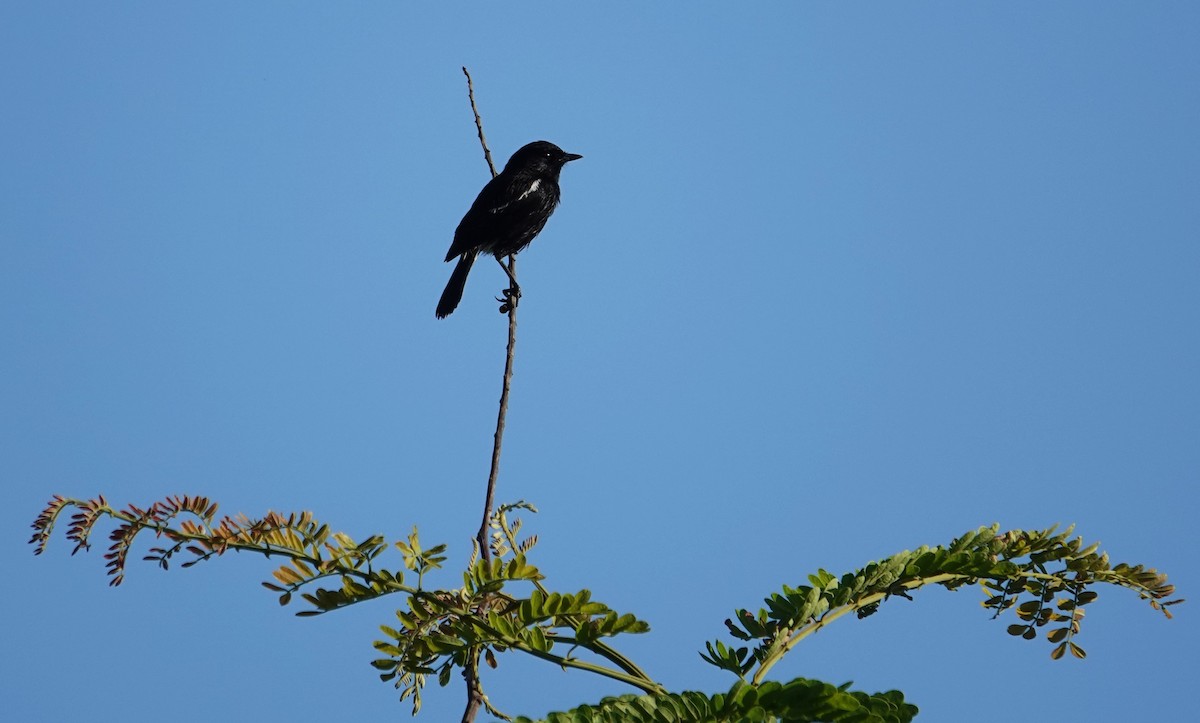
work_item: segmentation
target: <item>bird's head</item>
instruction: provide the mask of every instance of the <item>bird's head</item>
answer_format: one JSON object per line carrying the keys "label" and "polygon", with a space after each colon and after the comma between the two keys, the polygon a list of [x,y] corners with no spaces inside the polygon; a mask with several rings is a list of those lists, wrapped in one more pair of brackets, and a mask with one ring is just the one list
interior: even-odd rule
{"label": "bird's head", "polygon": [[557,177],[563,166],[568,162],[582,158],[579,154],[567,153],[556,145],[547,141],[535,141],[524,146],[515,152],[505,167],[504,172],[509,173],[520,172]]}

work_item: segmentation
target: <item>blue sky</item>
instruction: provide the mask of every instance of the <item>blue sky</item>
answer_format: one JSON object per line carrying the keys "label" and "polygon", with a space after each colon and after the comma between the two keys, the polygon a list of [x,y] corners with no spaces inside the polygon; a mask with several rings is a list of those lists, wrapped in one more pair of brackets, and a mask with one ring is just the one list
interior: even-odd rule
{"label": "blue sky", "polygon": [[[6,715],[24,721],[143,719],[208,720],[226,710],[262,720],[408,717],[368,665],[377,626],[392,619],[389,600],[317,619],[295,619],[258,585],[273,565],[246,555],[168,574],[136,563],[119,589],[107,587],[101,550],[72,558],[60,534],[42,559],[29,554],[28,525],[52,493],[147,504],[170,493],[208,494],[228,513],[307,509],[349,535],[404,537],[414,524],[461,563],[478,522],[503,359],[504,321],[490,299],[505,283],[496,264],[477,264],[458,312],[437,322],[432,310],[451,268],[441,262],[455,226],[486,178],[459,67],[469,65],[496,162],[540,137],[585,156],[563,171],[563,206],[520,261],[523,290],[516,370],[499,499],[536,502],[536,558],[557,590],[581,589],[654,627],[627,650],[672,689],[724,690],[731,682],[696,656],[730,613],[821,567],[837,572],[994,521],[1013,529],[1071,523],[1118,559],[1159,566],[1192,598],[1199,583],[1192,532],[1200,471],[1200,10],[1186,3],[977,4],[680,6],[316,4],[5,4],[0,10],[0,131],[5,139],[0,174],[0,519],[10,571],[0,672]],[[1190,715],[1195,614],[1186,604],[1169,623],[1125,591],[1103,589],[1083,628],[1088,660],[1051,663],[1048,644],[1015,641],[978,606],[976,591],[929,591],[821,632],[774,672],[906,692],[926,721],[1009,720],[1014,700],[1030,720],[1176,720]],[[484,682],[501,710],[533,716],[627,690],[511,656]],[[457,719],[459,684],[427,692],[425,720]]]}

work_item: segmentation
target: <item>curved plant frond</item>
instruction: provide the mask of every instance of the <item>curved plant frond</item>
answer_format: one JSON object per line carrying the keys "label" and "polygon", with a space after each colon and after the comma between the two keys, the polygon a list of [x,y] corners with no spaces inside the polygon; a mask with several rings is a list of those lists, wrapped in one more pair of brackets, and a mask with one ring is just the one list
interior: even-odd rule
{"label": "curved plant frond", "polygon": [[[330,531],[329,526],[318,523],[310,512],[283,514],[271,511],[256,520],[241,514],[217,518],[218,505],[203,496],[171,496],[143,508],[131,504],[122,510],[111,507],[102,495],[87,501],[54,496],[33,524],[35,555],[45,550],[57,519],[68,509],[75,508],[66,536],[77,544],[71,554],[90,548],[94,527],[105,518],[117,524],[109,536],[110,544],[106,555],[110,586],[123,583],[128,556],[136,536],[145,532],[167,544],[152,547],[144,558],[167,570],[174,556],[183,554],[189,557],[181,566],[185,568],[231,551],[249,552],[286,558],[286,562],[273,572],[274,582],[263,582],[264,587],[280,594],[280,605],[287,605],[295,592],[329,577],[339,584],[331,589],[319,588],[300,594],[315,609],[298,612],[299,616],[318,614],[391,593],[416,591],[403,583],[403,574],[374,568],[373,563],[388,547],[382,536],[375,535],[360,543],[343,533]],[[436,556],[438,548],[425,552],[423,559]]]}
{"label": "curved plant frond", "polygon": [[1080,630],[1084,606],[1098,599],[1093,587],[1103,583],[1130,589],[1170,618],[1169,607],[1180,602],[1165,575],[1141,565],[1110,564],[1107,554],[1098,551],[1098,543],[1085,546],[1080,537],[1071,538],[1073,527],[1059,533],[1055,527],[1039,531],[1015,530],[1001,533],[996,525],[969,532],[947,546],[923,547],[898,554],[838,578],[823,569],[808,577],[809,585],[789,586],[765,599],[765,607],[753,613],[742,608],[724,622],[732,637],[751,644],[739,647],[719,641],[708,642],[701,658],[742,678],[760,684],[768,670],[799,642],[850,612],[861,618],[875,613],[881,603],[896,596],[911,600],[910,591],[933,584],[952,590],[971,584],[980,584],[987,596],[982,604],[997,615],[1014,606],[1021,622],[1007,627],[1010,634],[1028,639],[1037,638],[1037,628],[1050,627],[1045,637],[1055,645],[1050,656],[1060,658],[1067,652],[1081,659],[1086,654],[1073,638]]}

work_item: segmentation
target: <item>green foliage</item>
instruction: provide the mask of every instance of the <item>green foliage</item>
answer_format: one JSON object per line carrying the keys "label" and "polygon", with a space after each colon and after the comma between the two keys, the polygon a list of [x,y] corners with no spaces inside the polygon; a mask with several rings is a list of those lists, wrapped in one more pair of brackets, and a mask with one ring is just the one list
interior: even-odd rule
{"label": "green foliage", "polygon": [[[976,583],[986,592],[982,605],[997,616],[1012,608],[1017,620],[1006,629],[1010,635],[1033,640],[1043,628],[1054,658],[1086,656],[1076,640],[1086,607],[1096,601],[1101,582],[1127,588],[1169,617],[1174,589],[1162,574],[1140,565],[1110,565],[1107,555],[1064,530],[999,532],[996,526],[977,529],[946,545],[903,552],[839,577],[820,569],[803,584],[767,596],[759,611],[739,610],[724,625],[737,643],[709,641],[700,657],[738,678],[728,693],[670,693],[611,644],[620,635],[648,632],[648,623],[592,599],[591,591],[548,591],[542,573],[529,559],[537,537],[518,539],[522,521],[509,514],[517,510],[537,511],[525,502],[502,506],[492,515],[487,556],[474,549],[457,588],[428,587],[426,577],[444,568],[446,545],[423,546],[416,529],[394,545],[404,569],[396,572],[378,566],[392,546],[377,534],[360,543],[317,522],[309,512],[217,518],[217,505],[202,497],[171,497],[144,508],[113,509],[104,498],[77,500],[55,496],[33,524],[35,553],[43,553],[59,516],[73,509],[66,537],[76,543],[72,553],[88,549],[96,525],[106,517],[116,523],[105,558],[111,585],[121,584],[134,539],[146,530],[167,544],[151,547],[146,558],[166,570],[176,555],[187,555],[184,568],[234,550],[284,558],[266,586],[287,606],[297,592],[308,606],[297,615],[316,615],[399,592],[406,597],[393,625],[380,626],[384,638],[373,643],[379,656],[371,663],[419,712],[423,688],[431,675],[444,687],[460,672],[490,712],[503,718],[483,694],[477,675],[480,662],[495,668],[502,653],[519,652],[556,664],[622,681],[646,694],[604,699],[599,704],[548,715],[545,721],[910,721],[918,711],[896,691],[870,695],[806,678],[783,683],[765,680],[766,673],[799,642],[844,615],[871,616],[883,602],[931,584],[953,590]],[[406,582],[405,571],[416,574],[416,585]]]}
{"label": "green foliage", "polygon": [[395,546],[402,552],[405,568],[418,573],[418,589],[422,587],[423,577],[427,571],[441,568],[445,559],[446,544],[440,544],[428,550],[423,550],[419,542],[418,529],[414,526],[413,530],[406,541],[396,541]]}
{"label": "green foliage", "polygon": [[[448,684],[455,669],[464,669],[481,656],[493,668],[499,652],[518,651],[568,667],[581,669],[623,681],[646,692],[663,690],[647,674],[605,642],[619,635],[647,632],[649,625],[630,614],[621,614],[592,599],[590,590],[566,593],[548,591],[541,582],[545,576],[525,556],[537,543],[536,537],[517,540],[522,521],[508,516],[513,510],[536,510],[524,501],[499,507],[491,521],[492,537],[487,560],[474,553],[458,589],[425,589],[425,575],[444,566],[446,545],[424,548],[415,528],[405,540],[395,542],[405,569],[417,573],[416,587],[406,583],[404,573],[377,567],[378,560],[391,546],[378,534],[358,544],[345,533],[333,533],[307,512],[284,515],[270,511],[258,520],[241,515],[217,519],[217,505],[202,497],[171,497],[144,509],[131,505],[123,510],[113,509],[104,498],[77,500],[55,496],[33,524],[35,555],[44,551],[59,516],[68,509],[76,509],[66,536],[77,543],[72,553],[91,548],[88,540],[98,522],[106,517],[117,522],[106,557],[113,586],[122,583],[129,550],[138,533],[148,531],[172,544],[151,549],[147,558],[166,570],[176,553],[191,555],[184,568],[234,550],[287,558],[263,586],[279,594],[280,605],[290,604],[296,592],[311,607],[296,614],[309,617],[395,593],[407,594],[406,607],[396,611],[398,627],[380,626],[387,639],[374,642],[382,656],[371,664],[401,691],[401,700],[412,698],[414,714],[421,708],[421,692],[429,676],[435,674],[440,685]],[[586,650],[601,662],[577,657]],[[336,582],[334,586],[317,585],[328,580]]]}
{"label": "green foliage", "polygon": [[967,584],[980,584],[988,596],[982,603],[997,615],[1014,606],[1023,623],[1009,626],[1008,633],[1028,639],[1037,637],[1036,628],[1054,624],[1046,638],[1055,645],[1050,656],[1057,660],[1067,651],[1082,659],[1086,652],[1072,639],[1079,632],[1084,606],[1094,601],[1098,594],[1089,588],[1101,582],[1131,589],[1170,618],[1169,608],[1181,600],[1165,600],[1175,592],[1164,575],[1140,565],[1111,565],[1096,543],[1085,547],[1080,538],[1071,539],[1072,527],[1058,534],[1055,528],[1033,532],[1016,530],[1000,534],[996,525],[969,532],[946,546],[906,551],[837,578],[823,569],[808,577],[809,586],[787,587],[765,599],[765,606],[755,613],[742,609],[724,623],[732,637],[755,644],[736,648],[719,641],[708,642],[702,659],[743,679],[758,666],[750,681],[761,684],[767,671],[800,641],[851,611],[861,618],[875,613],[881,603],[896,596],[911,600],[910,591],[933,584],[953,591]]}
{"label": "green foliage", "polygon": [[[403,574],[373,569],[372,563],[388,548],[382,536],[373,536],[358,544],[345,533],[331,533],[328,526],[317,523],[310,512],[283,515],[272,511],[257,520],[241,515],[216,519],[218,506],[204,497],[172,496],[143,509],[131,504],[121,511],[110,507],[102,495],[93,500],[76,500],[55,496],[33,524],[35,555],[43,552],[59,515],[68,508],[76,509],[66,536],[77,543],[71,554],[90,547],[90,536],[96,523],[107,516],[119,523],[109,537],[112,542],[105,556],[112,586],[123,582],[127,558],[134,538],[145,530],[172,543],[166,547],[151,547],[145,560],[156,562],[165,571],[176,554],[185,553],[192,557],[181,565],[185,568],[232,550],[288,558],[273,574],[276,583],[264,582],[262,586],[279,593],[281,606],[290,603],[293,593],[324,578],[335,578],[340,586],[330,589],[318,588],[301,596],[314,607],[297,615],[315,615],[383,595],[413,590],[403,583]],[[176,526],[170,524],[183,515]]]}
{"label": "green foliage", "polygon": [[[375,649],[386,656],[372,661],[384,681],[392,681],[401,692],[401,699],[412,698],[415,711],[420,709],[421,692],[429,676],[436,674],[439,685],[448,685],[456,669],[465,670],[480,654],[491,667],[497,667],[496,654],[516,650],[566,667],[581,669],[614,678],[648,691],[662,690],[651,678],[602,640],[622,634],[648,632],[648,624],[629,614],[619,614],[603,604],[592,600],[588,589],[573,593],[548,592],[541,583],[545,576],[525,556],[536,544],[536,537],[517,542],[521,522],[507,516],[514,509],[533,509],[524,503],[501,506],[493,516],[489,559],[474,556],[464,574],[462,589],[410,595],[408,609],[396,611],[398,627],[380,626],[387,639],[375,641]],[[583,649],[609,664],[578,658],[575,651]]]}
{"label": "green foliage", "polygon": [[[739,681],[728,693],[709,696],[698,692],[661,695],[628,695],[604,699],[597,706],[583,706],[564,713],[552,713],[540,720],[550,723],[657,723],[665,721],[676,723],[735,723],[745,721],[819,721],[833,723],[908,723],[918,712],[916,707],[904,702],[902,694],[896,691],[871,695],[847,690],[849,684],[839,687],[823,682],[800,678],[785,684],[769,682],[756,687]],[[534,723],[530,718],[518,717],[515,723]]]}

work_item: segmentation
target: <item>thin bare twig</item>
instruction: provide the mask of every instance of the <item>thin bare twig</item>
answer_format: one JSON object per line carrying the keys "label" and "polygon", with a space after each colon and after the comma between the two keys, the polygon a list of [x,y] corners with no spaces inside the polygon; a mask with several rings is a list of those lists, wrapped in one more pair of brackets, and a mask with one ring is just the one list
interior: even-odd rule
{"label": "thin bare twig", "polygon": [[474,95],[473,84],[472,79],[467,68],[463,65],[462,69],[467,79],[469,100],[473,112],[479,139],[484,152],[485,159],[487,163],[492,176],[495,177],[497,172],[484,134],[481,117],[478,111]]}
{"label": "thin bare twig", "polygon": [[[492,559],[488,532],[494,506],[495,490],[499,472],[499,463],[511,384],[516,336],[516,300],[506,304],[508,316],[508,334],[505,366],[500,400],[482,521],[476,538],[481,558],[485,561]],[[480,649],[475,649],[471,653],[463,671],[468,697],[467,705],[462,718],[462,723],[472,723],[482,704],[491,710],[479,680],[479,669]],[[475,99],[472,79],[465,65],[462,69],[467,80],[468,95],[480,142],[493,179],[497,174],[485,136],[481,118]],[[515,287],[515,256],[508,255],[508,272]]]}
{"label": "thin bare twig", "polygon": [[[484,512],[476,539],[481,557],[485,562],[491,559],[491,552],[488,533],[495,497],[495,490],[499,472],[499,464],[506,419],[513,367],[516,332],[516,303],[506,303],[509,323],[505,366],[489,475],[485,497]],[[487,144],[481,117],[475,99],[472,79],[465,65],[462,69],[467,79],[468,95],[478,134],[485,158],[493,178],[497,175],[490,151]],[[508,270],[515,283],[515,256],[508,256]]]}
{"label": "thin bare twig", "polygon": [[[477,539],[480,549],[480,554],[485,561],[490,559],[490,551],[488,530],[495,499],[495,490],[499,472],[500,454],[505,426],[514,360],[514,351],[516,340],[516,302],[508,303],[508,330],[506,359],[497,422],[495,431],[489,478],[486,492],[484,513]],[[515,278],[515,257],[509,255],[510,270]]]}

